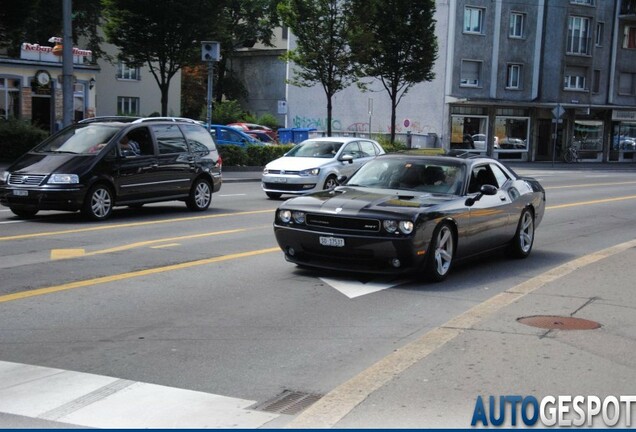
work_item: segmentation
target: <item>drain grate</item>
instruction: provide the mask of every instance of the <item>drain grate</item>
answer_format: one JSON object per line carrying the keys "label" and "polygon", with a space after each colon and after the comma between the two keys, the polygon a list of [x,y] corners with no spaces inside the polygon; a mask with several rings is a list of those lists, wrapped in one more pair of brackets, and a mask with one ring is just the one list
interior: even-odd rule
{"label": "drain grate", "polygon": [[285,390],[275,397],[251,408],[251,409],[281,414],[295,415],[299,413],[320,399],[323,396],[321,395],[289,390]]}
{"label": "drain grate", "polygon": [[517,322],[530,326],[546,329],[575,330],[588,330],[600,328],[601,324],[597,322],[580,318],[557,316],[543,316],[534,316],[518,318]]}

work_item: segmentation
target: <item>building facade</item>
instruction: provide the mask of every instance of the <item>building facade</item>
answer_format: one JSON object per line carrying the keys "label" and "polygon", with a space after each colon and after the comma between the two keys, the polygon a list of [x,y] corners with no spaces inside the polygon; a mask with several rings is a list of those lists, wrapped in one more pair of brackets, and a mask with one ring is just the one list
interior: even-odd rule
{"label": "building facade", "polygon": [[[437,0],[436,5],[436,26],[439,54],[434,70],[436,79],[414,86],[398,105],[396,132],[433,135],[437,138],[427,144],[491,155],[499,159],[528,161],[558,161],[569,146],[575,146],[582,160],[604,162],[636,162],[636,0],[501,0]],[[390,102],[379,82],[368,80],[370,91],[362,92],[354,85],[334,95],[332,127],[333,133],[386,133],[390,131]],[[303,88],[287,85],[285,126],[326,129],[326,98],[321,87]],[[286,76],[292,76],[295,66],[289,63]],[[288,49],[294,49],[294,37],[290,34]]]}
{"label": "building facade", "polygon": [[[51,38],[50,45],[45,46],[26,42],[22,44],[20,58],[11,58],[0,53],[0,118],[15,118],[27,120],[52,133],[62,126],[63,116],[62,70],[63,66],[59,38]],[[74,122],[88,117],[120,115],[145,116],[161,112],[161,96],[158,85],[148,67],[132,68],[120,61],[109,62],[104,59],[93,61],[91,51],[73,47],[73,98]],[[180,116],[181,98],[181,75],[179,71],[172,79],[169,94],[169,115]],[[101,48],[112,58],[116,58],[118,51],[114,45],[104,44]]]}

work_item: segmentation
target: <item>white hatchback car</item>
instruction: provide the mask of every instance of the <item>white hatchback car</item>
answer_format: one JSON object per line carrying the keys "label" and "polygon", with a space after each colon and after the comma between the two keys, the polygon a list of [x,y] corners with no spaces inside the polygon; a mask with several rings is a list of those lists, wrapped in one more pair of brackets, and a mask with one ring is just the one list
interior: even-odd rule
{"label": "white hatchback car", "polygon": [[382,147],[374,140],[352,137],[324,137],[305,140],[297,145],[282,157],[267,164],[264,169],[262,177],[262,187],[268,197],[274,199],[280,198],[284,194],[300,195],[324,189],[329,189],[337,186],[337,178],[343,175],[349,177],[360,167],[377,156],[385,153]]}

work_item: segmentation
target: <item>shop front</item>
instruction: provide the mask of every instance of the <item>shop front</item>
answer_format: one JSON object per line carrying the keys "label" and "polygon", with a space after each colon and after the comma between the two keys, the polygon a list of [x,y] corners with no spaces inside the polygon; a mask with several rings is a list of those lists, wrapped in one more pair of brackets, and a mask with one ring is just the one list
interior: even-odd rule
{"label": "shop front", "polygon": [[613,110],[611,121],[611,135],[610,142],[609,161],[624,162],[636,162],[636,111],[629,111]]}
{"label": "shop front", "polygon": [[[0,58],[0,118],[14,118],[26,120],[52,134],[62,126],[63,112],[63,93],[62,59],[60,55],[54,54],[53,47],[42,46],[35,44],[23,43],[20,59]],[[73,48],[73,74],[72,78],[74,122],[95,115],[95,78],[99,71],[99,67],[89,63],[91,51]]]}

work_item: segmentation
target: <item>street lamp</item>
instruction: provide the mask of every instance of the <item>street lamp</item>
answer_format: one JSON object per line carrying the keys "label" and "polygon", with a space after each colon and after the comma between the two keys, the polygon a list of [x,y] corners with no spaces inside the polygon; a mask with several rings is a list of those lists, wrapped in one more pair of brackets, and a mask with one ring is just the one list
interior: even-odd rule
{"label": "street lamp", "polygon": [[208,127],[208,131],[211,131],[212,104],[213,84],[213,74],[214,62],[221,60],[220,51],[220,43],[213,41],[202,41],[201,46],[202,60],[206,62],[208,68],[207,91],[207,114],[206,119]]}

